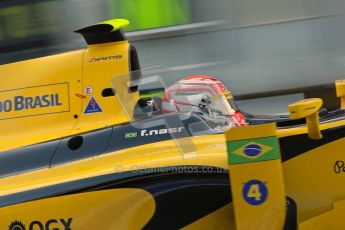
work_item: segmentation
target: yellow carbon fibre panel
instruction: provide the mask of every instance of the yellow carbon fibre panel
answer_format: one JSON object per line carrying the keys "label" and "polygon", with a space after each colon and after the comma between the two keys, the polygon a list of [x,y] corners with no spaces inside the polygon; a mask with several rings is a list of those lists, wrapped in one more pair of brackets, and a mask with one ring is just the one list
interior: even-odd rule
{"label": "yellow carbon fibre panel", "polygon": [[233,204],[231,203],[213,212],[182,228],[181,230],[201,230],[205,229],[206,230],[213,229],[222,230],[220,229],[229,230],[235,230],[235,222],[233,208]]}
{"label": "yellow carbon fibre panel", "polygon": [[211,136],[203,136],[191,138],[197,150],[197,156],[184,159],[176,146],[174,141],[165,141],[127,149],[118,151],[93,158],[86,159],[68,164],[48,169],[39,170],[27,173],[0,179],[0,196],[4,195],[60,183],[91,177],[113,173],[130,171],[148,168],[154,168],[167,166],[190,165],[200,165],[220,167],[227,169],[225,140],[224,135],[213,135]]}
{"label": "yellow carbon fibre panel", "polygon": [[263,133],[265,133],[265,136],[275,136],[276,134],[276,126],[273,122],[269,124],[258,125],[252,126],[246,126],[239,128],[231,129],[230,131],[226,132],[225,133],[226,139],[229,140],[234,141],[238,140],[255,138],[259,138],[263,136]]}
{"label": "yellow carbon fibre panel", "polygon": [[[233,165],[229,168],[231,172],[230,176],[232,187],[232,194],[235,213],[235,219],[237,230],[255,229],[259,230],[274,229],[278,230],[282,229],[285,219],[285,198],[284,183],[281,179],[283,178],[280,162],[279,160],[272,160],[274,161],[256,162],[254,167],[250,164],[241,164]],[[264,191],[254,183],[250,185],[251,181],[259,181],[265,184],[267,191],[267,199],[261,204],[256,206],[248,203],[244,198],[244,196],[248,197],[252,197],[260,199],[264,196]],[[249,186],[248,190],[244,190],[247,184]]]}
{"label": "yellow carbon fibre panel", "polygon": [[[282,170],[282,164],[280,160],[280,151],[278,141],[276,135],[276,126],[274,123],[255,126],[250,126],[242,128],[231,129],[226,132],[227,146],[230,176],[232,195],[234,205],[236,229],[242,230],[251,229],[260,229],[264,230],[269,229],[282,229],[285,221],[285,195],[284,182]],[[238,155],[238,150],[244,153]]]}
{"label": "yellow carbon fibre panel", "polygon": [[[16,63],[0,66],[0,123],[2,130],[0,134],[0,152],[11,149],[16,148],[93,130],[127,122],[132,119],[134,105],[128,106],[126,113],[120,109],[120,105],[114,96],[102,97],[103,90],[113,88],[111,80],[122,75],[121,81],[130,82],[129,76],[123,79],[123,74],[129,72],[129,62],[128,58],[129,48],[129,41],[123,41],[89,46],[86,50],[75,51]],[[117,93],[126,94],[136,102],[139,97],[138,93],[130,93],[128,89],[129,84],[123,84],[123,87],[116,87]],[[86,113],[86,109],[90,104],[93,97],[102,111],[95,113]],[[85,94],[86,87],[92,89],[90,94]]]}
{"label": "yellow carbon fibre panel", "polygon": [[[114,189],[110,190],[83,193],[51,198],[0,208],[0,229],[9,229],[10,224],[15,221],[21,221],[26,227],[26,229],[40,229],[40,224],[46,227],[43,229],[64,229],[85,230],[108,229],[141,229],[150,220],[154,213],[155,209],[155,201],[151,194],[142,189]],[[63,228],[68,225],[71,228]]]}
{"label": "yellow carbon fibre panel", "polygon": [[302,230],[312,230],[316,229],[323,230],[330,230],[328,229],[337,230],[343,230],[344,228],[343,220],[344,216],[345,208],[345,200],[335,202],[332,206],[332,209],[312,218],[309,219],[299,224],[299,229]]}
{"label": "yellow carbon fibre panel", "polygon": [[294,199],[298,205],[298,222],[303,222],[313,217],[329,211],[332,209],[333,202],[343,198],[345,193],[345,187],[341,185],[345,184],[345,174],[342,167],[336,167],[336,162],[339,162],[339,166],[345,161],[344,154],[345,138],[342,138],[306,152],[283,163],[283,167],[286,191],[288,195]]}
{"label": "yellow carbon fibre panel", "polygon": [[[83,88],[90,87],[94,90],[91,95],[85,95],[85,97],[82,101],[82,112],[79,118],[79,122],[75,128],[77,132],[84,132],[116,124],[127,122],[133,118],[128,116],[121,108],[120,104],[114,96],[106,97],[102,97],[102,91],[105,89],[113,88],[112,81],[115,79],[119,78],[123,81],[130,82],[129,75],[124,79],[123,74],[129,72],[128,59],[129,44],[126,40],[122,42],[110,43],[94,45],[89,46],[85,53],[83,65]],[[86,114],[84,113],[90,101],[91,97],[94,97],[102,110],[102,112],[98,113]],[[128,85],[124,84],[120,86],[116,86],[116,94],[125,94],[137,101],[139,96],[138,93],[129,93]],[[127,108],[129,115],[133,115],[134,104],[133,106]]]}
{"label": "yellow carbon fibre panel", "polygon": [[73,128],[77,121],[74,117],[75,114],[79,114],[81,110],[81,99],[72,94],[78,93],[81,94],[82,90],[82,59],[84,51],[80,50],[16,63],[0,66],[0,102],[3,106],[5,103],[8,109],[2,108],[0,114],[0,124],[1,128],[0,137],[0,152],[9,149],[58,138],[67,135]]}

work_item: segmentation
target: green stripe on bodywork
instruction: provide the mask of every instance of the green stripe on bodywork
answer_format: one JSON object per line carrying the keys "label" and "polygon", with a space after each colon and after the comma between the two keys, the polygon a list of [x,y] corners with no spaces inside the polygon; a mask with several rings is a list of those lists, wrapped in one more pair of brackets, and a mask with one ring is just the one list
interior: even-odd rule
{"label": "green stripe on bodywork", "polygon": [[141,91],[140,94],[140,98],[144,99],[153,98],[151,97],[156,97],[163,98],[165,91],[164,89],[159,89],[155,90],[151,90]]}
{"label": "green stripe on bodywork", "polygon": [[[228,161],[229,164],[236,164],[249,163],[258,162],[262,161],[275,160],[280,158],[280,150],[278,141],[277,137],[273,136],[275,137],[269,137],[250,139],[235,141],[228,141],[227,143]],[[266,147],[264,148],[268,148],[270,149],[266,151],[262,151],[256,158],[254,157],[246,156],[242,150],[247,146],[251,144],[258,144],[264,146]],[[238,154],[238,152],[243,152],[243,155]]]}

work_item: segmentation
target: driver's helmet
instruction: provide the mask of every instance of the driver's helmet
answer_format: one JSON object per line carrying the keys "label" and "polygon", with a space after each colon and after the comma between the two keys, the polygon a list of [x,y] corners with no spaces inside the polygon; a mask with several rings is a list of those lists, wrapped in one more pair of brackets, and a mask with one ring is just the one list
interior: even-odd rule
{"label": "driver's helmet", "polygon": [[176,83],[168,88],[165,93],[162,104],[162,113],[181,112],[189,112],[198,114],[217,126],[222,129],[243,126],[245,125],[245,118],[239,111],[234,101],[230,91],[227,90],[222,82],[215,78],[207,76],[190,76]]}

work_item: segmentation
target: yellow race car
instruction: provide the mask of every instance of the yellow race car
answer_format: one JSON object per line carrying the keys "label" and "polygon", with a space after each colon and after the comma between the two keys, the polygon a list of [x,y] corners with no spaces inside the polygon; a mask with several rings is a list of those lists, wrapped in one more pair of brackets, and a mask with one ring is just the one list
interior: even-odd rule
{"label": "yellow race car", "polygon": [[224,132],[211,126],[203,117],[195,113],[180,113],[156,114],[151,111],[139,117],[137,111],[151,105],[142,102],[138,89],[142,75],[136,50],[127,40],[121,29],[129,23],[126,19],[114,19],[76,31],[83,35],[88,45],[86,49],[0,66],[0,229],[18,230],[81,229],[293,229],[343,229],[342,218],[345,208],[345,157],[343,147],[345,143],[345,122],[343,112],[344,106],[345,82],[337,81],[337,93],[342,102],[342,107],[337,114],[319,121],[318,112],[322,105],[321,99],[308,99],[289,105],[290,119],[306,119],[306,123],[279,128],[273,123],[233,128]]}

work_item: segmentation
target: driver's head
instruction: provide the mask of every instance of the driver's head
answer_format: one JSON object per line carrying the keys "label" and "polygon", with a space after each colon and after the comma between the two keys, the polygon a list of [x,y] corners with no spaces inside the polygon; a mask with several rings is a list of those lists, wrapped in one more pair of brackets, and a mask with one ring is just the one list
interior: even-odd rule
{"label": "driver's head", "polygon": [[238,110],[229,102],[229,98],[232,99],[231,92],[227,90],[222,82],[215,78],[207,76],[191,76],[183,79],[169,87],[166,91],[162,106],[163,113],[176,112],[195,112],[204,114],[211,119],[211,117],[217,119],[216,123],[224,123],[223,121],[233,117]]}
{"label": "driver's head", "polygon": [[209,113],[209,105],[211,104],[211,100],[210,99],[207,95],[203,95],[201,100],[200,101],[198,106],[201,110],[201,111],[205,113]]}

